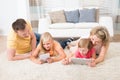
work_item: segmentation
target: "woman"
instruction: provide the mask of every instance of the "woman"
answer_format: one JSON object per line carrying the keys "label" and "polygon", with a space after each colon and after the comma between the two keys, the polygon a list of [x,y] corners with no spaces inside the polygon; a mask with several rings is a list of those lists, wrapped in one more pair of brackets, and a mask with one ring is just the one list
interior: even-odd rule
{"label": "woman", "polygon": [[[96,64],[100,63],[100,62],[104,61],[105,56],[107,52],[109,46],[110,36],[108,31],[105,27],[101,26],[97,26],[93,28],[90,32],[90,36],[89,37],[91,40],[93,44],[96,51],[97,58],[93,61],[91,61],[93,62],[89,65],[93,67],[97,65]],[[71,44],[69,44],[69,46],[70,48],[72,44],[72,46],[77,44],[80,39],[79,40],[71,42]]]}
{"label": "woman", "polygon": [[49,53],[50,57],[46,60],[47,63],[51,63],[54,62],[59,61],[66,57],[66,56],[63,49],[59,43],[60,42],[55,41],[52,37],[50,33],[46,32],[42,34],[40,39],[40,43],[39,44],[32,55],[31,60],[36,63],[41,64],[45,62],[46,61],[43,61],[39,59],[39,55],[43,54],[44,52],[44,54]]}
{"label": "woman", "polygon": [[98,27],[94,27],[91,31],[90,34],[90,38],[93,44],[94,44],[94,48],[96,49],[96,53],[97,57],[91,64],[91,66],[95,66],[96,64],[101,62],[105,60],[104,59],[108,49],[110,40],[110,36],[108,30],[104,27],[100,26],[96,26]]}

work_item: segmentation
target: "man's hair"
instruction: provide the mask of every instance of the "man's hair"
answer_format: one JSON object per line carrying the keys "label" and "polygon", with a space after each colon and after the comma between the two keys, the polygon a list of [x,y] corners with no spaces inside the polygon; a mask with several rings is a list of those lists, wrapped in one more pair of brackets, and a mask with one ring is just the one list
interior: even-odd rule
{"label": "man's hair", "polygon": [[19,30],[24,30],[26,25],[26,21],[23,19],[17,19],[14,23],[13,21],[12,27],[15,32],[17,32]]}

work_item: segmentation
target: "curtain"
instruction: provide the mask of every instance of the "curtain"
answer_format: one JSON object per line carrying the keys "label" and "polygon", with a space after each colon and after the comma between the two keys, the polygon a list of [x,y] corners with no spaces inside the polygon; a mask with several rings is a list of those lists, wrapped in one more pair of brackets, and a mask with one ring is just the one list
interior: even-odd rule
{"label": "curtain", "polygon": [[29,8],[30,18],[31,24],[34,30],[35,28],[37,32],[38,24],[38,20],[43,17],[44,17],[44,11],[42,3],[42,0],[29,0]]}

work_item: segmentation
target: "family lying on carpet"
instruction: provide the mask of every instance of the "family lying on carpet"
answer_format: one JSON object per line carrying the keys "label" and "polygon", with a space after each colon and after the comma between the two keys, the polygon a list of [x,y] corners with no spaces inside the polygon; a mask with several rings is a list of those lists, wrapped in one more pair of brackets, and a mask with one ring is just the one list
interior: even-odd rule
{"label": "family lying on carpet", "polygon": [[[76,58],[80,58],[91,59],[91,61],[87,63],[89,66],[94,67],[99,63],[103,61],[104,61],[105,56],[107,52],[109,45],[109,41],[110,37],[108,31],[105,27],[101,26],[97,26],[93,28],[90,32],[90,34],[89,38],[82,38],[74,41],[72,39],[66,40],[62,42],[57,42],[59,41],[54,40],[50,33],[48,32],[43,33],[41,36],[38,34],[33,32],[30,23],[26,21],[23,19],[17,19],[14,23],[13,21],[12,27],[8,36],[7,41],[7,50],[8,60],[14,61],[17,60],[29,59],[35,63],[39,64],[46,63],[44,62],[50,63],[62,60],[62,64],[70,64],[73,57]],[[76,46],[77,46],[76,52],[74,53],[68,53],[71,55],[67,56],[66,55],[65,51],[64,53],[64,48],[67,46],[71,47]],[[46,53],[47,53],[51,56],[45,60],[39,59],[39,56]],[[71,43],[67,44],[69,42]],[[70,45],[71,44],[73,45]]]}

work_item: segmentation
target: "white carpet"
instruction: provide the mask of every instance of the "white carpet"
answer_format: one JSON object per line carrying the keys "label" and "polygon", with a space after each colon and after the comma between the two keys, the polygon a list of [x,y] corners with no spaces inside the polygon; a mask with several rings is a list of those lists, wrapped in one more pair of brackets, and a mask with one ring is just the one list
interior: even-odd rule
{"label": "white carpet", "polygon": [[41,65],[35,64],[29,60],[28,59],[19,61],[8,61],[6,57],[6,53],[0,53],[0,80],[120,80],[120,47],[120,43],[111,43],[105,61],[97,65],[96,67],[92,68],[85,65],[62,65],[61,62],[58,62],[50,64],[46,63]]}

